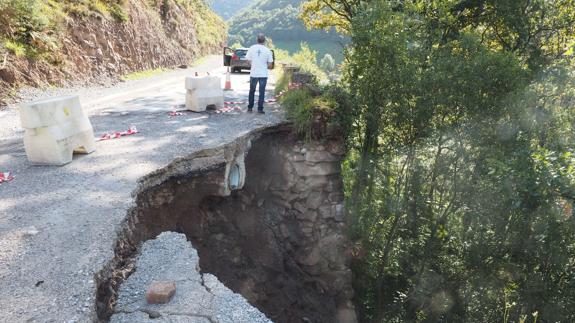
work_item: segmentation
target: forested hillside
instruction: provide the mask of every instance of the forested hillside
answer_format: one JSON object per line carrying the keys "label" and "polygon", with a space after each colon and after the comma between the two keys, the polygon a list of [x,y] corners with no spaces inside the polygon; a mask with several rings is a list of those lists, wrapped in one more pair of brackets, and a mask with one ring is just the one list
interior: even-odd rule
{"label": "forested hillside", "polygon": [[218,52],[226,37],[226,24],[200,0],[87,0],[73,1],[11,0],[0,2],[0,100],[6,97],[12,89],[19,85],[46,86],[67,84],[72,81],[86,83],[108,78],[114,78],[127,73],[161,67],[173,67],[183,64],[189,64],[193,59],[210,52]]}
{"label": "forested hillside", "polygon": [[352,227],[356,304],[362,322],[502,322],[506,323],[575,322],[575,1],[514,0],[360,1],[334,0],[311,0],[305,5],[304,20],[310,27],[339,27],[352,36],[341,84],[326,88],[319,98],[304,87],[284,96],[284,106],[294,102],[291,115],[298,128],[309,132],[311,122],[330,115],[328,108],[337,109],[338,117],[333,119],[346,131],[349,151],[344,169],[348,217]]}
{"label": "forested hillside", "polygon": [[236,14],[241,11],[245,9],[252,4],[255,0],[212,0],[208,2],[212,9],[225,20],[229,19]]}
{"label": "forested hillside", "polygon": [[230,28],[229,35],[229,43],[232,44],[237,42],[247,46],[255,42],[255,37],[258,33],[262,32],[272,39],[275,46],[288,50],[293,53],[299,49],[301,42],[308,42],[311,48],[318,51],[320,58],[324,53],[329,53],[334,56],[341,58],[342,47],[339,43],[346,43],[345,38],[334,31],[328,32],[318,30],[308,31],[300,19],[299,20],[300,8],[303,1],[299,0],[260,0],[234,16],[229,22]]}

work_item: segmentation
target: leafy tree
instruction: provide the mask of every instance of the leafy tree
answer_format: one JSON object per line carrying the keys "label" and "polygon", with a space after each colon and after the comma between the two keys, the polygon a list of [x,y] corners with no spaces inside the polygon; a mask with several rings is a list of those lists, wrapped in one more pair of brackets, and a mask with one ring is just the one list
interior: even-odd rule
{"label": "leafy tree", "polygon": [[575,6],[573,1],[449,0],[425,1],[414,0],[361,3],[312,1],[309,6],[318,5],[322,14],[307,22],[312,27],[336,25],[347,30],[353,39],[347,59],[346,79],[355,108],[349,109],[352,133],[349,139],[350,154],[345,164],[346,189],[354,238],[361,242],[366,255],[355,263],[357,302],[363,322],[448,322],[575,321],[575,221],[573,211],[575,199],[574,116],[573,57],[568,55],[574,38]]}
{"label": "leafy tree", "polygon": [[325,54],[323,58],[322,58],[320,62],[320,66],[325,72],[330,73],[334,71],[335,69],[335,61],[331,55],[329,54]]}
{"label": "leafy tree", "polygon": [[302,6],[302,11],[300,16],[306,27],[310,29],[323,29],[328,30],[335,27],[338,32],[341,32],[346,34],[350,32],[351,24],[352,20],[359,8],[362,2],[361,0],[312,0],[305,2]]}

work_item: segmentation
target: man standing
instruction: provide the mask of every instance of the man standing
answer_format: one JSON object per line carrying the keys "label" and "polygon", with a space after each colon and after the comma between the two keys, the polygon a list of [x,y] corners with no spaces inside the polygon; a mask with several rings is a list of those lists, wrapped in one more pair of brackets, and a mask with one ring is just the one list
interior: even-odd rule
{"label": "man standing", "polygon": [[259,84],[258,113],[264,114],[263,108],[265,95],[265,90],[268,77],[268,69],[273,69],[273,54],[264,44],[266,40],[264,34],[259,34],[257,37],[257,44],[250,47],[245,57],[251,62],[250,79],[250,88],[249,95],[248,112],[252,112],[253,110],[256,85]]}

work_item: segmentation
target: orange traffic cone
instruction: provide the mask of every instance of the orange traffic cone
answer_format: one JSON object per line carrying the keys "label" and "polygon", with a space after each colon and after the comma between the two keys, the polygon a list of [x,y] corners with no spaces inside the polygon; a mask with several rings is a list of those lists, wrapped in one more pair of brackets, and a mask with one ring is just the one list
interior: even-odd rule
{"label": "orange traffic cone", "polygon": [[227,91],[232,91],[231,82],[230,72],[229,67],[228,67],[226,75],[226,80],[224,90]]}

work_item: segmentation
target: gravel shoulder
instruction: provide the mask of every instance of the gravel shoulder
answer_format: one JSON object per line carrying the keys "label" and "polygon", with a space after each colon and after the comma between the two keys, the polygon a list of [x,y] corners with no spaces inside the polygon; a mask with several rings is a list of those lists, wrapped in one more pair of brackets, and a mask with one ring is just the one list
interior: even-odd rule
{"label": "gravel shoulder", "polygon": [[[75,155],[73,162],[62,167],[32,166],[28,163],[21,140],[21,131],[16,108],[0,112],[0,171],[11,170],[16,177],[12,182],[0,184],[0,309],[0,322],[87,322],[95,319],[94,298],[95,289],[94,276],[113,255],[113,245],[117,229],[133,203],[132,192],[137,189],[139,179],[170,164],[174,159],[187,156],[199,150],[218,147],[255,130],[277,125],[286,121],[283,113],[277,106],[267,106],[265,115],[249,114],[244,111],[217,114],[184,112],[184,115],[171,117],[167,114],[184,103],[184,76],[196,71],[208,71],[223,76],[219,60],[212,58],[195,69],[176,71],[148,79],[131,82],[99,91],[84,89],[79,92],[84,108],[88,112],[96,135],[115,130],[121,131],[135,125],[141,133],[112,140],[98,142],[96,152],[88,155]],[[232,84],[235,91],[226,92],[226,101],[242,101],[247,98],[248,74],[232,75]],[[10,130],[6,130],[15,119],[18,123]],[[267,90],[274,90],[272,81]],[[68,94],[63,90],[56,94]]]}

